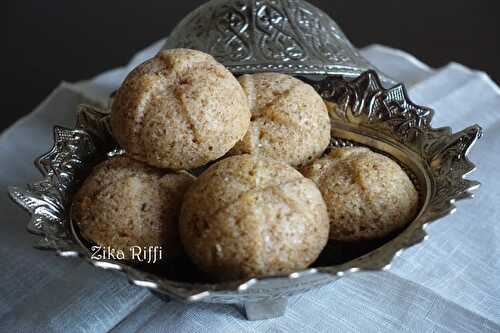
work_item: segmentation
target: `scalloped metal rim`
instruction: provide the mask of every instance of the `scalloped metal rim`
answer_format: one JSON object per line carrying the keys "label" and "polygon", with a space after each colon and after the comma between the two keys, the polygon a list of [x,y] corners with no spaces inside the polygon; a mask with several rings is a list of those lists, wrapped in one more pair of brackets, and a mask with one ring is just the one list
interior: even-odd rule
{"label": "scalloped metal rim", "polygon": [[[449,128],[434,129],[430,125],[432,110],[418,106],[410,101],[403,85],[384,90],[376,73],[370,70],[351,82],[338,77],[328,77],[320,81],[309,81],[326,99],[343,106],[330,112],[334,122],[346,125],[343,130],[349,132],[348,128],[372,129],[391,142],[408,149],[421,158],[421,163],[428,174],[430,182],[425,204],[416,219],[396,237],[370,253],[337,266],[317,267],[284,275],[215,284],[194,284],[163,279],[119,262],[90,260],[89,251],[77,238],[68,217],[69,194],[78,172],[88,167],[98,150],[94,143],[109,141],[109,127],[106,121],[107,114],[90,107],[82,107],[75,129],[67,129],[56,126],[54,130],[54,144],[50,151],[35,160],[35,164],[44,176],[42,180],[22,188],[13,186],[9,188],[11,198],[32,214],[27,230],[40,236],[42,248],[55,250],[58,255],[65,257],[80,257],[97,267],[125,272],[131,283],[186,301],[207,301],[228,303],[269,299],[292,295],[327,283],[347,273],[367,269],[388,269],[393,258],[398,255],[406,248],[420,242],[427,237],[424,229],[427,224],[453,212],[455,201],[472,197],[470,191],[478,187],[480,183],[463,178],[476,167],[468,160],[467,155],[471,147],[481,135],[481,129],[477,124],[453,135]],[[272,289],[252,290],[261,283],[280,280],[284,283],[279,292]],[[301,286],[300,280],[322,273],[327,274],[315,282],[305,281]],[[443,165],[448,166],[446,177],[442,178]],[[408,137],[410,132],[415,137]]]}

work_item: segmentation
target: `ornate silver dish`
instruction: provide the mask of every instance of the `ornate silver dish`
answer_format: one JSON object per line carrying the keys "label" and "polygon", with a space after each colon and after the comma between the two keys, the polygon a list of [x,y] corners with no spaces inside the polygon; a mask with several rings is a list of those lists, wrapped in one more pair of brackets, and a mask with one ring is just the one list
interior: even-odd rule
{"label": "ornate silver dish", "polygon": [[[321,10],[305,1],[299,0],[213,0],[207,2],[190,13],[173,29],[163,48],[188,48],[201,50],[212,55],[236,75],[250,73],[276,71],[295,75],[300,74],[335,74],[353,78],[358,76],[363,72],[374,68],[349,41],[334,20]],[[393,84],[394,80],[379,72],[382,81]]]}
{"label": "ornate silver dish", "polygon": [[[120,151],[110,132],[108,112],[84,104],[78,109],[76,126],[72,129],[55,126],[54,131],[54,144],[50,151],[34,161],[44,178],[25,187],[14,186],[9,189],[12,199],[32,214],[27,229],[40,237],[36,247],[51,250],[64,257],[79,257],[95,266],[123,272],[133,284],[150,289],[159,295],[190,302],[195,301],[242,304],[248,319],[263,319],[281,315],[285,310],[287,297],[327,284],[348,273],[360,270],[376,270],[388,268],[393,258],[406,248],[422,241],[426,235],[424,229],[427,224],[455,211],[455,201],[471,197],[470,191],[478,187],[480,183],[463,178],[475,168],[467,157],[469,150],[481,135],[481,128],[475,125],[453,134],[449,128],[435,128],[431,126],[432,110],[416,105],[410,101],[403,86],[399,84],[385,90],[377,73],[369,68],[368,62],[357,62],[358,55],[340,32],[342,43],[332,42],[332,54],[337,52],[336,46],[344,54],[354,54],[352,62],[338,62],[334,56],[328,66],[323,66],[323,58],[317,60],[322,69],[316,73],[314,68],[301,70],[295,66],[312,57],[297,60],[291,57],[270,63],[270,67],[264,66],[267,58],[254,58],[257,46],[248,42],[252,52],[243,54],[244,46],[231,46],[233,42],[218,35],[236,27],[252,36],[258,35],[254,30],[263,28],[250,25],[244,29],[241,22],[233,18],[233,9],[251,10],[251,15],[268,15],[260,6],[269,6],[293,16],[303,7],[314,14],[317,9],[302,1],[226,1],[214,0],[189,15],[176,29],[167,43],[167,47],[193,47],[203,36],[184,40],[191,23],[203,26],[204,19],[214,23],[223,15],[218,11],[229,10],[229,17],[212,27],[215,40],[223,39],[220,59],[237,74],[261,70],[291,73],[313,85],[325,100],[336,103],[330,110],[332,120],[332,146],[359,145],[368,146],[393,158],[409,172],[420,193],[420,212],[401,232],[358,252],[340,259],[329,256],[330,247],[325,248],[323,256],[309,269],[285,275],[258,278],[214,284],[188,280],[111,260],[90,260],[90,251],[69,218],[69,212],[72,195],[94,164]],[[334,22],[319,11],[314,24],[330,23],[334,30],[338,29]],[[200,46],[205,51],[219,52],[212,41]],[[245,62],[254,67],[240,67],[239,62]],[[270,14],[276,24],[281,21]],[[280,67],[280,63],[292,65]]]}

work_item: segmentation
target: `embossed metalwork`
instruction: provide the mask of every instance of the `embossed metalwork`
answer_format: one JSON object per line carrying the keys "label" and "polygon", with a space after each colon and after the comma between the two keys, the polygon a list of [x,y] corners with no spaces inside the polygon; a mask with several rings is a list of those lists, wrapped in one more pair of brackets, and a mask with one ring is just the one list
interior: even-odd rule
{"label": "embossed metalwork", "polygon": [[[296,74],[330,74],[356,77],[366,70],[374,69],[349,41],[332,18],[319,9],[303,0],[212,0],[201,6],[186,16],[172,32],[163,48],[188,48],[200,50],[212,55],[235,74],[275,71]],[[382,80],[391,84],[396,82],[381,73]]]}
{"label": "embossed metalwork", "polygon": [[40,236],[40,247],[56,250],[60,256],[80,256],[95,266],[124,272],[132,283],[172,297],[188,301],[200,301],[226,303],[236,303],[277,301],[292,295],[324,285],[347,273],[363,269],[386,269],[393,257],[407,247],[422,241],[425,235],[424,228],[426,224],[450,213],[454,208],[454,201],[470,197],[472,189],[478,187],[479,183],[463,177],[474,169],[466,154],[482,133],[480,127],[475,125],[453,134],[449,128],[431,128],[432,110],[413,104],[408,98],[403,86],[399,85],[387,90],[382,87],[376,72],[368,72],[349,82],[342,77],[332,76],[319,81],[309,81],[329,103],[333,129],[332,146],[341,146],[363,144],[379,150],[391,156],[410,170],[421,194],[421,209],[417,217],[399,234],[391,240],[367,254],[339,265],[317,267],[286,275],[215,284],[196,284],[169,280],[116,261],[90,261],[89,252],[73,229],[69,216],[69,206],[72,194],[92,166],[109,155],[120,153],[109,132],[109,115],[105,112],[90,106],[80,106],[77,123],[74,129],[54,127],[54,145],[50,151],[36,160],[36,164],[44,176],[42,180],[24,187],[10,187],[10,194],[13,200],[30,212],[31,218],[27,230]]}

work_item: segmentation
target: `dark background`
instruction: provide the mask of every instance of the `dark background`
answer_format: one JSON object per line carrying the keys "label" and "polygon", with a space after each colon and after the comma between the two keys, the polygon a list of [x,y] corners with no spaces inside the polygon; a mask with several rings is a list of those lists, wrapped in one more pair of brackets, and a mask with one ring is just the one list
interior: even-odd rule
{"label": "dark background", "polygon": [[[190,11],[205,1],[198,0],[160,0],[154,1],[82,0],[7,0],[7,27],[1,30],[5,34],[6,48],[2,48],[4,60],[1,80],[8,85],[2,96],[2,116],[0,120],[0,131],[19,118],[28,113],[62,80],[75,81],[88,78],[105,70],[120,66],[128,62],[133,53],[168,34],[178,21]],[[496,82],[500,82],[500,23],[497,1],[409,1],[309,0],[314,4],[333,16],[350,39],[356,46],[362,47],[372,43],[379,43],[408,51],[433,67],[438,67],[454,61],[488,72]]]}

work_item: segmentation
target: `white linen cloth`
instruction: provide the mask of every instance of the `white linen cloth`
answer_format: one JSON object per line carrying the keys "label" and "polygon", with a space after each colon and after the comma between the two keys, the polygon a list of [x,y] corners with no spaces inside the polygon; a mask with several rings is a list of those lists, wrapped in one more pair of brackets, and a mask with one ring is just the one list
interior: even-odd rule
{"label": "white linen cloth", "polygon": [[487,75],[453,63],[437,70],[430,68],[412,56],[400,51],[376,45],[363,49],[362,53],[381,70],[406,85],[414,102],[436,109],[433,126],[451,125],[455,132],[475,123],[483,127],[485,134],[472,150],[471,159],[479,168],[471,177],[483,182],[474,199],[457,203],[457,213],[430,225],[427,230],[430,236],[428,240],[409,249],[393,261],[392,268],[385,272],[361,272],[349,275],[323,288],[290,298],[285,317],[261,321],[246,321],[235,307],[227,305],[163,302],[144,289],[129,284],[123,275],[94,268],[78,259],[60,258],[53,253],[32,249],[34,238],[24,230],[29,216],[10,201],[5,193],[7,185],[22,185],[40,178],[32,163],[35,157],[47,151],[52,143],[52,127],[56,124],[70,127],[74,124],[76,105],[88,99],[103,101],[118,86],[131,68],[157,52],[164,41],[159,41],[136,55],[127,66],[101,74],[91,80],[74,84],[63,83],[32,112],[0,135],[0,188],[5,192],[0,198],[0,332],[309,332],[443,331],[466,332],[500,332],[500,167],[500,90]]}

